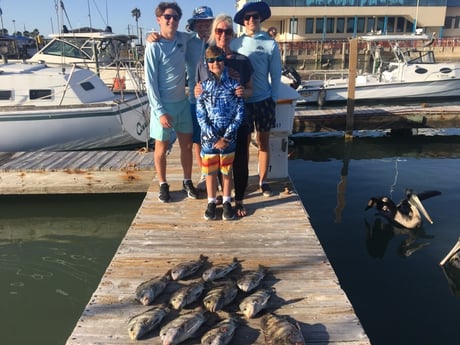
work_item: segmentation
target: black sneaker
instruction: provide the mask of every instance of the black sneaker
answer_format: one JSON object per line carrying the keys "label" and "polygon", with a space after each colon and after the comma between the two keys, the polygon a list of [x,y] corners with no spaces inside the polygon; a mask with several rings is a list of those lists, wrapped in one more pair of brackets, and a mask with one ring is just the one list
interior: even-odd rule
{"label": "black sneaker", "polygon": [[187,182],[183,182],[183,188],[184,192],[186,192],[188,197],[194,199],[198,199],[198,193],[196,189],[193,185],[193,182],[190,180],[185,181]]}
{"label": "black sneaker", "polygon": [[214,202],[210,202],[209,204],[208,202],[207,208],[205,212],[204,217],[207,220],[215,220],[216,218],[216,205]]}
{"label": "black sneaker", "polygon": [[235,218],[235,214],[232,206],[230,202],[226,201],[227,202],[223,203],[223,212],[222,216],[223,220],[231,220]]}
{"label": "black sneaker", "polygon": [[158,200],[165,203],[170,201],[169,185],[166,183],[162,183],[160,186],[160,188],[158,196]]}
{"label": "black sneaker", "polygon": [[262,192],[263,196],[267,197],[271,197],[273,194],[273,193],[270,187],[267,183],[263,183],[260,187],[260,188]]}

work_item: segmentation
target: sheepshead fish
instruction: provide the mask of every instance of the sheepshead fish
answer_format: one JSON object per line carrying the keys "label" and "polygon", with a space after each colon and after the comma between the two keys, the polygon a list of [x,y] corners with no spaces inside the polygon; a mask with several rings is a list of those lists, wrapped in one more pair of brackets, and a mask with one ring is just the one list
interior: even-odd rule
{"label": "sheepshead fish", "polygon": [[234,317],[230,317],[221,321],[216,325],[204,334],[201,339],[201,345],[227,345],[231,340],[233,336],[238,325],[237,321]]}
{"label": "sheepshead fish", "polygon": [[136,300],[137,300],[144,305],[150,305],[158,296],[158,295],[162,293],[170,281],[171,279],[170,274],[170,270],[162,277],[156,277],[142,283],[136,288],[135,295]]}
{"label": "sheepshead fish", "polygon": [[204,307],[211,312],[215,312],[222,309],[225,306],[232,302],[235,298],[238,292],[238,289],[234,281],[226,281],[220,283],[211,289],[206,295],[203,300]]}
{"label": "sheepshead fish", "polygon": [[134,316],[128,321],[128,332],[130,336],[131,340],[139,340],[143,336],[157,327],[168,313],[169,313],[170,309],[165,305],[161,305],[156,307],[149,309],[142,313]]}
{"label": "sheepshead fish", "polygon": [[261,329],[263,333],[265,341],[265,344],[272,344],[295,345],[305,345],[305,341],[299,325],[298,324],[294,325],[285,318],[274,314],[265,314],[261,319]]}
{"label": "sheepshead fish", "polygon": [[237,281],[237,285],[242,291],[247,292],[251,291],[252,290],[257,287],[266,274],[266,268],[261,265],[259,265],[259,269],[257,270],[253,270],[243,271],[241,276]]}
{"label": "sheepshead fish", "polygon": [[192,337],[194,334],[201,326],[206,320],[205,313],[206,312],[202,307],[198,310],[189,312],[190,313],[183,314],[176,318],[171,321],[161,328],[160,332],[160,336],[163,345],[173,345],[178,344]]}
{"label": "sheepshead fish", "polygon": [[171,271],[171,276],[173,280],[179,280],[194,274],[195,273],[203,266],[205,262],[207,262],[208,257],[205,256],[201,254],[198,260],[194,261],[189,261],[181,263],[175,266]]}
{"label": "sheepshead fish", "polygon": [[243,299],[239,305],[239,307],[243,314],[248,318],[252,318],[263,309],[265,308],[270,298],[276,291],[272,288],[266,288],[264,289],[260,289],[255,292],[247,297]]}
{"label": "sheepshead fish", "polygon": [[206,284],[202,281],[198,281],[190,284],[179,289],[171,295],[170,303],[174,309],[180,309],[191,303],[195,301],[200,297],[203,292]]}
{"label": "sheepshead fish", "polygon": [[236,257],[235,257],[231,263],[227,264],[221,264],[215,265],[211,267],[203,272],[202,277],[204,281],[211,281],[223,278],[224,277],[232,271],[241,266],[240,263]]}

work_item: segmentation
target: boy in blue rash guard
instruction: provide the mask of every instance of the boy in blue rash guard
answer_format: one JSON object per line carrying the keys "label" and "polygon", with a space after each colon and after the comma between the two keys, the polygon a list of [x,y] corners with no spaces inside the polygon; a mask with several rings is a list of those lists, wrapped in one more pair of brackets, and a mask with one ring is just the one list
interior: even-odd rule
{"label": "boy in blue rash guard", "polygon": [[232,173],[232,166],[235,154],[237,130],[244,118],[244,109],[243,98],[236,96],[236,89],[241,86],[237,81],[230,78],[227,69],[224,64],[225,54],[222,49],[212,45],[206,51],[206,61],[211,74],[209,78],[201,83],[202,91],[197,100],[197,117],[201,130],[201,142],[202,174],[206,176],[206,186],[208,197],[208,205],[204,217],[209,220],[216,219],[217,172],[222,172],[223,196],[223,220],[229,220],[234,218],[234,211],[231,204]]}
{"label": "boy in blue rash guard", "polygon": [[259,174],[259,186],[264,196],[268,197],[273,195],[271,188],[266,182],[267,175],[269,164],[269,142],[270,130],[274,127],[276,120],[275,116],[276,102],[278,98],[278,92],[281,79],[282,66],[280,52],[277,43],[265,32],[261,30],[261,23],[271,16],[271,10],[267,3],[263,1],[256,2],[248,2],[234,15],[234,22],[245,27],[245,34],[233,40],[230,44],[230,48],[235,51],[248,57],[253,67],[254,71],[252,76],[253,80],[253,95],[246,100],[246,113],[255,127],[258,146]]}
{"label": "boy in blue rash guard", "polygon": [[154,162],[160,186],[158,197],[160,202],[170,202],[169,186],[166,177],[166,155],[172,130],[176,131],[181,151],[181,162],[184,176],[183,189],[189,198],[197,198],[197,192],[191,180],[193,159],[192,150],[192,119],[190,113],[190,106],[185,93],[185,56],[187,41],[186,35],[177,31],[179,21],[182,15],[180,7],[174,2],[161,2],[156,8],[155,13],[160,29],[160,38],[158,42],[152,42],[146,46],[144,64],[146,85],[150,106],[150,136],[155,139]]}

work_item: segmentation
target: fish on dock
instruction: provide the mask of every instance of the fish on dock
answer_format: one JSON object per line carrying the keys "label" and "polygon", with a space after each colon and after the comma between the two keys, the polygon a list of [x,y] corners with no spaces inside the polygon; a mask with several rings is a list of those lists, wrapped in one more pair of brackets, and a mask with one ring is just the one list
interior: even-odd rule
{"label": "fish on dock", "polygon": [[228,281],[221,282],[211,289],[206,295],[203,300],[203,304],[207,310],[211,312],[215,312],[222,309],[225,306],[229,304],[237,297],[238,289],[234,281],[230,280]]}
{"label": "fish on dock", "polygon": [[235,317],[230,317],[221,321],[204,334],[201,339],[201,345],[227,345],[232,339],[236,329],[238,327],[238,323]]}
{"label": "fish on dock", "polygon": [[145,306],[152,304],[155,299],[162,293],[168,284],[171,280],[171,273],[169,270],[164,276],[160,277],[156,277],[142,283],[136,288],[135,295],[135,299],[137,300]]}
{"label": "fish on dock", "polygon": [[269,344],[298,345],[305,345],[305,340],[303,336],[302,332],[298,323],[294,324],[287,320],[287,318],[270,313],[265,315],[261,318],[261,322],[260,326],[265,340],[265,344]]}
{"label": "fish on dock", "polygon": [[239,289],[245,292],[249,292],[256,288],[260,283],[265,276],[267,271],[267,270],[264,266],[260,265],[259,266],[258,270],[253,270],[243,271],[241,276],[240,277],[237,281],[237,285]]}
{"label": "fish on dock", "polygon": [[231,272],[237,268],[241,266],[240,261],[235,257],[231,263],[214,265],[208,269],[203,272],[202,277],[204,281],[212,281],[223,278]]}
{"label": "fish on dock", "polygon": [[201,280],[196,282],[195,282],[181,288],[180,288],[171,295],[170,302],[173,308],[177,310],[182,308],[192,303],[198,299],[204,291],[205,287],[205,282]]}
{"label": "fish on dock", "polygon": [[156,328],[170,311],[170,310],[167,306],[163,304],[149,309],[140,314],[136,315],[132,317],[128,320],[128,333],[132,341],[141,339],[144,335],[150,332]]}
{"label": "fish on dock", "polygon": [[181,315],[171,321],[161,328],[160,333],[160,337],[162,341],[162,345],[173,345],[178,344],[194,336],[195,332],[201,327],[206,320],[206,315],[205,317],[206,310],[202,308]]}
{"label": "fish on dock", "polygon": [[194,260],[181,263],[177,264],[171,271],[171,276],[174,281],[182,279],[190,276],[196,273],[207,261],[208,257],[201,254],[198,260]]}
{"label": "fish on dock", "polygon": [[241,311],[248,319],[253,317],[266,307],[270,298],[275,292],[275,288],[263,288],[258,290],[252,294],[246,297],[240,302],[239,307]]}

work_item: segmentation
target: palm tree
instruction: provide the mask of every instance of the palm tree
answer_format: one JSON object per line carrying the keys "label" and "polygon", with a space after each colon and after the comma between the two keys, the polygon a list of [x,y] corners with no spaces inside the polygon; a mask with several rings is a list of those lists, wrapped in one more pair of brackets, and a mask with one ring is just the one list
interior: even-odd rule
{"label": "palm tree", "polygon": [[140,42],[142,46],[142,38],[140,34],[139,33],[138,19],[141,17],[141,13],[140,9],[136,8],[134,8],[131,12],[132,17],[134,17],[136,21],[136,30],[138,37],[140,37],[141,42]]}

